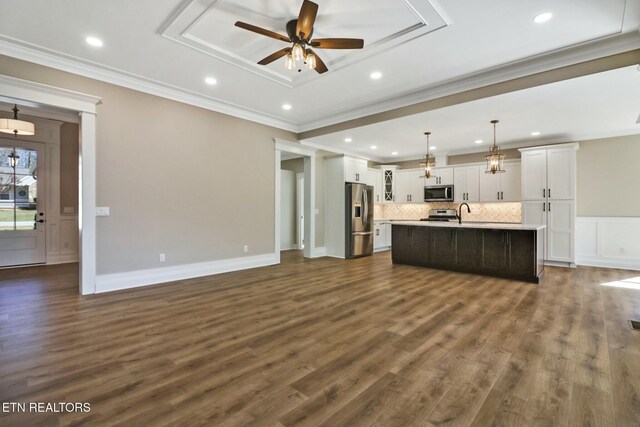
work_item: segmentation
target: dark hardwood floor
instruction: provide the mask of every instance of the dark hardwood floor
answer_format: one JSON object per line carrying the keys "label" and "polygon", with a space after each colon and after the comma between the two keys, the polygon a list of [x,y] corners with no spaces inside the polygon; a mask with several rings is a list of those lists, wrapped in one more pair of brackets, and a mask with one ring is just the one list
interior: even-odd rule
{"label": "dark hardwood floor", "polygon": [[77,293],[77,264],[0,271],[0,402],[90,402],[90,413],[0,413],[0,426],[81,425],[369,426],[513,425],[518,426],[640,426],[640,332],[629,329],[628,318],[640,319],[640,290],[601,285],[640,276],[640,272],[589,268],[568,269],[548,268],[540,285],[391,264],[389,253],[348,261],[326,258],[305,261],[297,252],[284,253],[282,265],[82,298]]}

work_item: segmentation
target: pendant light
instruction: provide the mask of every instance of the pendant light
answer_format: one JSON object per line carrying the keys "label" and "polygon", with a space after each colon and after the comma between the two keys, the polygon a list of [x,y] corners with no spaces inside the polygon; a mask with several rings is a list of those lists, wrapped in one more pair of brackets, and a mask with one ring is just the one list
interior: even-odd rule
{"label": "pendant light", "polygon": [[296,61],[295,61],[291,52],[290,52],[286,55],[285,60],[285,69],[290,70],[292,70],[296,68]]}
{"label": "pendant light", "polygon": [[33,123],[21,120],[18,119],[18,111],[17,105],[14,105],[13,111],[14,113],[14,119],[0,118],[0,132],[5,133],[13,133],[16,137],[19,135],[35,135],[35,127]]}
{"label": "pendant light", "polygon": [[425,157],[425,161],[420,163],[420,167],[424,169],[424,175],[421,177],[428,179],[432,177],[433,169],[436,165],[436,161],[434,156],[430,154],[430,138],[431,132],[425,132],[427,139],[427,151]]}
{"label": "pendant light", "polygon": [[486,168],[485,173],[489,174],[503,173],[505,172],[503,164],[504,160],[506,156],[500,152],[500,148],[496,144],[496,126],[499,121],[497,120],[492,120],[491,122],[494,128],[494,141],[492,145],[489,150],[489,154],[485,156],[486,162]]}

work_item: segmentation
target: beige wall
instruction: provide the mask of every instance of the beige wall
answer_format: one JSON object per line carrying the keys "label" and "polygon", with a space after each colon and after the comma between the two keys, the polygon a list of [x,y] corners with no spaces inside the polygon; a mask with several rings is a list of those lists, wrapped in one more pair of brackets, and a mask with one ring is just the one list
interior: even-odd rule
{"label": "beige wall", "polygon": [[64,208],[73,208],[73,214],[78,214],[78,186],[79,140],[79,125],[74,123],[63,123],[60,129],[60,214],[64,214]]}
{"label": "beige wall", "polygon": [[[274,251],[274,137],[289,140],[296,140],[292,133],[184,104],[7,57],[0,56],[0,74],[56,86],[101,97],[103,102],[98,108],[97,135],[97,206],[110,206],[111,217],[97,218],[97,274],[113,273],[269,253]],[[166,253],[167,263],[158,264],[159,253]],[[249,254],[243,254],[243,245],[249,245]]]}
{"label": "beige wall", "polygon": [[580,147],[577,154],[577,216],[605,216],[640,217],[640,135],[603,139],[580,142]]}
{"label": "beige wall", "polygon": [[[488,153],[488,148],[480,152],[448,156],[447,160],[449,165],[457,165],[470,163],[474,163],[485,162],[485,157]],[[504,160],[516,160],[521,158],[521,153],[516,149],[506,149],[500,151],[506,156]]]}
{"label": "beige wall", "polygon": [[302,158],[298,158],[294,159],[281,161],[281,169],[292,171],[296,173],[304,173],[304,159]]}

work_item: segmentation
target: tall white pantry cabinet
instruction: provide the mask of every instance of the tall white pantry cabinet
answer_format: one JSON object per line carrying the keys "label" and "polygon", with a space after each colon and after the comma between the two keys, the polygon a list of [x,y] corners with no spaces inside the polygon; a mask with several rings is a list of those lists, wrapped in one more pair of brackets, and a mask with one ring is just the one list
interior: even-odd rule
{"label": "tall white pantry cabinet", "polygon": [[576,159],[579,146],[577,143],[521,149],[522,183],[522,223],[527,224],[545,224],[545,261],[558,265],[575,266],[575,229],[576,207]]}

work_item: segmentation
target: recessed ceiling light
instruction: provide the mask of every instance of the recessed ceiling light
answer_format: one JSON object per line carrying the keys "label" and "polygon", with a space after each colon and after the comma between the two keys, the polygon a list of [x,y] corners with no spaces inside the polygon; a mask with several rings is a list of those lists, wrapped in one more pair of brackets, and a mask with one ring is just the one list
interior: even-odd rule
{"label": "recessed ceiling light", "polygon": [[534,18],[534,22],[540,24],[540,23],[544,23],[548,21],[552,18],[553,14],[549,12],[545,12],[538,15]]}
{"label": "recessed ceiling light", "polygon": [[370,79],[376,80],[380,79],[382,77],[382,73],[380,72],[372,72],[370,76],[372,78]]}
{"label": "recessed ceiling light", "polygon": [[474,142],[477,144],[482,144],[483,142],[483,140],[481,139],[479,139]]}
{"label": "recessed ceiling light", "polygon": [[352,142],[352,138],[348,137],[343,140],[347,143],[351,143]]}
{"label": "recessed ceiling light", "polygon": [[90,45],[96,47],[102,47],[103,45],[103,41],[97,37],[89,36],[90,37],[86,37],[85,41]]}
{"label": "recessed ceiling light", "polygon": [[292,105],[288,104],[283,104],[282,107],[283,109],[288,111],[292,109]]}
{"label": "recessed ceiling light", "polygon": [[376,150],[377,148],[378,147],[374,145],[370,147],[372,150]]}
{"label": "recessed ceiling light", "polygon": [[206,79],[205,77],[205,83],[209,85],[215,85],[217,84],[217,80],[215,78],[211,77],[207,77]]}
{"label": "recessed ceiling light", "polygon": [[537,131],[533,132],[532,131],[531,136],[540,136],[541,133]]}
{"label": "recessed ceiling light", "polygon": [[395,151],[391,153],[393,156],[397,156],[398,154],[398,152],[395,152]]}

